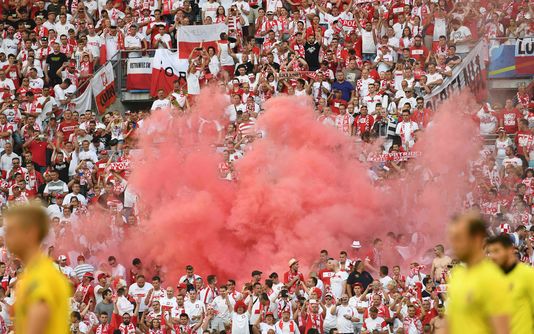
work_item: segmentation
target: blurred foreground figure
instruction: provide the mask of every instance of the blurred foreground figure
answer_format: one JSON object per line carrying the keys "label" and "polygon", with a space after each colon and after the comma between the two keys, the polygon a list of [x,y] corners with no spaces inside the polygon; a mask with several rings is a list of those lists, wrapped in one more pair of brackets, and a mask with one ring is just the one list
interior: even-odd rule
{"label": "blurred foreground figure", "polygon": [[520,262],[517,256],[513,241],[508,234],[501,234],[488,240],[487,245],[487,250],[491,259],[504,270],[508,283],[508,291],[512,301],[511,334],[527,334],[534,333],[534,269],[531,267]]}
{"label": "blurred foreground figure", "polygon": [[71,288],[64,276],[47,256],[40,250],[40,244],[47,234],[49,229],[49,218],[43,208],[36,205],[26,205],[22,206],[16,206],[7,211],[4,216],[5,238],[7,246],[11,252],[23,262],[25,270],[16,284],[16,301],[14,307],[15,332],[23,334],[65,334],[70,332],[68,323],[69,315],[69,309],[68,300],[71,295]]}
{"label": "blurred foreground figure", "polygon": [[448,289],[449,300],[447,312],[448,328],[450,334],[461,334],[465,333],[476,334],[484,334],[489,333],[501,334],[510,333],[510,326],[511,304],[508,284],[502,270],[490,260],[485,257],[484,246],[487,235],[486,224],[478,214],[473,212],[469,212],[453,219],[449,228],[449,237],[454,256],[465,264],[465,266],[459,265],[452,271],[450,283]]}

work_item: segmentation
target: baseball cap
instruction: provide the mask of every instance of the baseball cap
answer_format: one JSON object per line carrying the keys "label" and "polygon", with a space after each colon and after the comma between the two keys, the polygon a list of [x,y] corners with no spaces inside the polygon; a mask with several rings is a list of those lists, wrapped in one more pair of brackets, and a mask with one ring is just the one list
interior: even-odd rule
{"label": "baseball cap", "polygon": [[100,273],[97,277],[98,280],[100,280],[100,279],[109,277],[109,275],[105,273]]}
{"label": "baseball cap", "polygon": [[63,261],[67,260],[67,257],[65,255],[61,255],[58,257],[58,261]]}
{"label": "baseball cap", "polygon": [[92,281],[94,278],[93,273],[89,272],[86,272],[83,276],[83,278],[90,278]]}
{"label": "baseball cap", "polygon": [[263,274],[262,273],[262,272],[258,270],[253,270],[251,275],[254,276]]}

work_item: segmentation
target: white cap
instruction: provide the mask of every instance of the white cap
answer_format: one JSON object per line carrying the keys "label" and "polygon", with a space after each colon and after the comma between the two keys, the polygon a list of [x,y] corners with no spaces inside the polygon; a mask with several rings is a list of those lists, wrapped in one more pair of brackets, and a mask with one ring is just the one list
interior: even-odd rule
{"label": "white cap", "polygon": [[316,299],[310,299],[309,302],[309,304],[317,304],[318,303]]}
{"label": "white cap", "polygon": [[58,258],[59,261],[62,261],[67,260],[67,257],[64,255],[60,255]]}
{"label": "white cap", "polygon": [[355,241],[357,240],[353,241],[351,246],[352,248],[356,248],[358,249],[362,247],[360,241]]}

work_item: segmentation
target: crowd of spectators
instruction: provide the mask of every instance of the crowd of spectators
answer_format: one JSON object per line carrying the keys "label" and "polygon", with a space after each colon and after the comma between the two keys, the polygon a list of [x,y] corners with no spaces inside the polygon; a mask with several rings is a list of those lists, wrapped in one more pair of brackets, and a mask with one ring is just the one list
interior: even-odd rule
{"label": "crowd of spectators", "polygon": [[[122,51],[130,57],[145,55],[151,48],[176,48],[176,29],[182,25],[225,23],[229,29],[213,47],[195,49],[190,57],[186,83],[178,81],[170,95],[161,89],[151,109],[169,107],[182,114],[191,112],[192,98],[205,85],[215,82],[228,97],[226,124],[218,124],[223,157],[219,169],[222,179],[235,180],[233,162],[243,156],[246,145],[261,137],[254,126],[266,100],[279,95],[311,96],[318,121],[336,128],[359,143],[383,140],[383,155],[370,164],[374,181],[396,177],[409,162],[386,153],[410,153],[421,132],[432,122],[433,111],[426,107],[424,97],[442,84],[478,40],[483,39],[490,47],[533,34],[534,5],[528,1],[453,1],[441,0],[343,1],[269,0],[264,1],[92,0],[43,1],[11,0],[2,2],[0,28],[0,170],[0,202],[5,207],[39,198],[48,209],[56,235],[97,205],[128,225],[138,224],[137,195],[128,188],[131,149],[136,147],[136,133],[150,114],[150,110],[122,114],[113,110],[101,116],[91,111],[76,111],[72,101],[100,65]],[[103,270],[88,251],[75,258],[54,254],[60,270],[72,280],[76,292],[72,298],[72,333],[150,333],[218,333],[224,331],[235,334],[356,333],[438,333],[442,327],[447,273],[453,261],[444,254],[443,246],[437,245],[430,269],[414,262],[405,268],[382,260],[383,250],[392,248],[398,238],[389,234],[385,240],[376,239],[365,253],[356,240],[351,253],[342,252],[333,260],[325,250],[306,276],[299,272],[298,261],[291,258],[285,275],[271,274],[264,281],[261,271],[253,271],[251,281],[236,287],[236,281],[218,282],[214,275],[199,277],[190,265],[179,282],[134,260],[128,272],[112,255],[106,260],[110,270]],[[472,170],[473,191],[466,199],[467,206],[478,206],[493,224],[493,233],[510,233],[523,261],[532,263],[532,213],[534,181],[534,135],[531,131],[533,106],[527,88],[521,85],[516,95],[501,105],[498,100],[485,103],[472,117],[480,124],[481,135],[498,134],[493,150],[486,150]],[[10,256],[2,245],[0,252],[0,334],[10,328],[9,305],[14,302],[13,288],[22,265]]]}

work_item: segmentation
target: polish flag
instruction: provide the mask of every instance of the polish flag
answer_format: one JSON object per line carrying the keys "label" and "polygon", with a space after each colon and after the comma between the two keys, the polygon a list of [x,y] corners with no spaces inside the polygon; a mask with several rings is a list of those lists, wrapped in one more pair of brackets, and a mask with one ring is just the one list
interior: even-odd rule
{"label": "polish flag", "polygon": [[175,80],[182,79],[185,85],[186,79],[186,74],[188,67],[188,59],[179,59],[177,53],[166,49],[157,49],[154,56],[152,64],[152,71],[150,91],[150,96],[156,96],[159,89],[164,89],[166,96],[173,90]]}
{"label": "polish flag", "polygon": [[220,39],[220,34],[224,32],[226,33],[228,29],[227,25],[223,23],[217,23],[219,24],[203,25],[198,25],[180,26],[177,30],[177,42],[178,54],[180,59],[188,59],[192,52],[192,51],[201,46],[205,49],[212,45],[217,51],[217,43]]}

